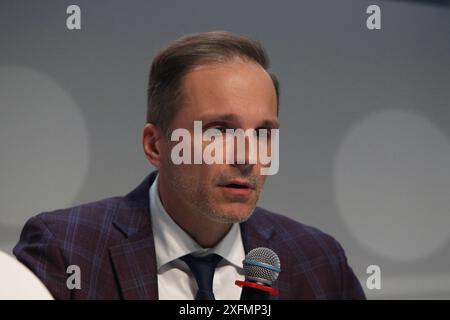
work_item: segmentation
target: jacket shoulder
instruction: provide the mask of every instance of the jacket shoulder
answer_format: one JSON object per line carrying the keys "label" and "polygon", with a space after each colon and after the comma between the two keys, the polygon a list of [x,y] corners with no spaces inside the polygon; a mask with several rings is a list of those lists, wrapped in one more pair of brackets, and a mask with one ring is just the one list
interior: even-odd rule
{"label": "jacket shoulder", "polygon": [[331,235],[315,227],[302,223],[284,215],[277,213],[275,213],[263,208],[258,208],[256,214],[261,224],[269,225],[273,228],[274,240],[283,243],[291,243],[306,251],[305,253],[311,252],[312,253],[335,254],[340,255],[345,253],[338,241]]}
{"label": "jacket shoulder", "polygon": [[29,223],[37,222],[43,225],[52,235],[55,239],[66,239],[68,235],[76,230],[77,233],[85,231],[92,234],[109,232],[109,226],[111,225],[114,215],[123,198],[118,196],[116,197],[111,197],[100,200],[79,205],[63,209],[43,212],[36,215],[29,220]]}

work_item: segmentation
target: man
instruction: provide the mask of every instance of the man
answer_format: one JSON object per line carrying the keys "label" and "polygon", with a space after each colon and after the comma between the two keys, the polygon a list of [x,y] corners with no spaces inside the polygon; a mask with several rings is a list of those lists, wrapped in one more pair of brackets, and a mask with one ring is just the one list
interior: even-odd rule
{"label": "man", "polygon": [[[262,46],[250,39],[226,32],[211,32],[192,35],[179,39],[158,54],[152,64],[149,79],[147,121],[143,131],[143,148],[149,162],[158,169],[150,174],[138,187],[124,197],[115,197],[67,209],[39,214],[28,221],[13,253],[42,280],[56,299],[239,299],[242,290],[233,283],[244,279],[242,262],[247,252],[256,247],[268,247],[280,256],[282,270],[274,286],[280,293],[278,299],[365,299],[360,285],[348,264],[343,249],[333,238],[318,230],[256,206],[266,178],[261,172],[264,166],[260,160],[251,162],[248,147],[231,162],[201,163],[176,163],[174,151],[178,142],[172,134],[179,128],[197,138],[193,122],[201,121],[202,133],[214,128],[213,132],[226,135],[229,129],[258,130],[276,130],[278,126],[278,83],[275,76],[267,72],[268,60]],[[67,269],[71,264],[80,268],[81,288],[69,289],[67,285]],[[212,141],[202,139],[200,146],[190,142],[191,149],[182,155],[188,159],[197,151],[204,151]],[[247,147],[251,139],[261,139],[246,136]],[[231,154],[226,150],[224,158]]]}

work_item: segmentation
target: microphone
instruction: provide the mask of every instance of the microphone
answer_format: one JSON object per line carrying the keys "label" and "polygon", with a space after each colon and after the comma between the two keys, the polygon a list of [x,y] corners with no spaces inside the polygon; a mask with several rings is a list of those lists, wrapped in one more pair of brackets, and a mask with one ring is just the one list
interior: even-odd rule
{"label": "microphone", "polygon": [[271,295],[278,295],[279,291],[271,286],[276,279],[281,271],[279,258],[275,252],[270,249],[263,247],[259,247],[250,251],[246,256],[245,260],[243,260],[243,265],[245,277],[245,281],[236,280],[235,284],[242,287],[241,300],[269,300]]}

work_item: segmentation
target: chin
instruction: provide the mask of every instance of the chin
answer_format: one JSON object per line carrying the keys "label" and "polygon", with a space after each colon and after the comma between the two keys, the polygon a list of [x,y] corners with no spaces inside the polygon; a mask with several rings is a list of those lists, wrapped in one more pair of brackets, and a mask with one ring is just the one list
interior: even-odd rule
{"label": "chin", "polygon": [[240,223],[246,221],[250,217],[254,210],[255,206],[251,206],[240,204],[234,204],[226,206],[228,207],[223,209],[218,207],[213,217],[214,221],[225,223]]}

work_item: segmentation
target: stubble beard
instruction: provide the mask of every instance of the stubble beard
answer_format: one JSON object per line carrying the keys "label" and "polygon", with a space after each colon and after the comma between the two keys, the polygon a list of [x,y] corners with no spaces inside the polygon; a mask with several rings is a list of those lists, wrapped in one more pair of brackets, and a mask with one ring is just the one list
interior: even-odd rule
{"label": "stubble beard", "polygon": [[[189,206],[189,210],[193,212],[198,212],[207,218],[219,223],[227,224],[240,223],[244,222],[249,219],[256,207],[256,203],[259,197],[260,192],[260,188],[257,188],[256,193],[256,200],[246,213],[230,214],[219,209],[213,204],[218,202],[207,190],[206,188],[202,188],[195,178],[181,174],[181,168],[179,168],[175,165],[172,165],[170,169],[172,173],[170,181],[171,189],[176,192],[183,202]],[[233,197],[232,202],[238,202],[243,203],[247,201],[247,200],[241,197]]]}

